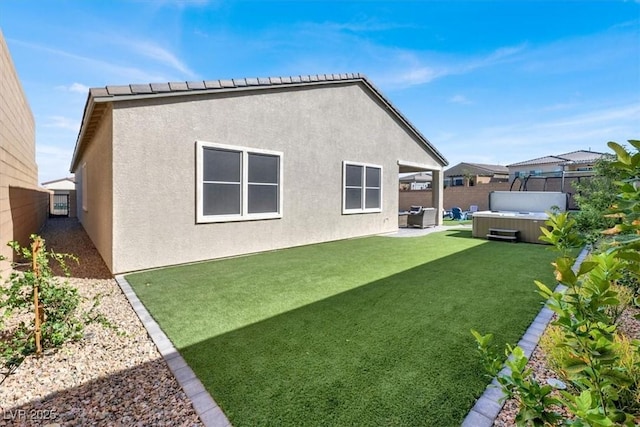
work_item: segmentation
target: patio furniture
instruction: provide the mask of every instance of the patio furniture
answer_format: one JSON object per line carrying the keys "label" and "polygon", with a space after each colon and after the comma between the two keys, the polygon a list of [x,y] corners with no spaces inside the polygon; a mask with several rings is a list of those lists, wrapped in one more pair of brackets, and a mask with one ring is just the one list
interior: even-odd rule
{"label": "patio furniture", "polygon": [[407,226],[407,220],[409,213],[408,211],[399,211],[398,218],[398,227],[401,228],[406,228]]}
{"label": "patio furniture", "polygon": [[436,225],[436,208],[431,208],[415,207],[420,209],[413,210],[414,206],[412,206],[407,217],[407,227],[411,227],[416,226],[423,229],[427,227]]}
{"label": "patio furniture", "polygon": [[463,211],[460,207],[453,207],[451,211],[451,216],[453,220],[459,220],[459,221],[468,219],[467,218],[467,213]]}

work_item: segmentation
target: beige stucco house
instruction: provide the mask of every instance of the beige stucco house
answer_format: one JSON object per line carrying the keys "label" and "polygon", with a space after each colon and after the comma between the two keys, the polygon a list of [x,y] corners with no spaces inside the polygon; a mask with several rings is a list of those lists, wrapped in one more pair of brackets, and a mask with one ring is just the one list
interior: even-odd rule
{"label": "beige stucco house", "polygon": [[0,273],[9,268],[9,263],[13,258],[13,252],[5,243],[15,240],[24,245],[28,244],[30,234],[37,233],[46,221],[49,194],[38,187],[38,170],[35,158],[35,121],[27,99],[19,79],[3,35],[0,30],[0,255],[8,259],[0,262]]}
{"label": "beige stucco house", "polygon": [[551,155],[519,162],[507,165],[510,181],[512,181],[517,178],[536,177],[588,176],[593,175],[593,169],[596,162],[608,156],[608,154],[586,150],[579,150],[571,152],[557,155]]}
{"label": "beige stucco house", "polygon": [[442,168],[448,164],[443,155],[361,74],[327,75],[112,86],[90,90],[71,166],[76,178],[79,219],[113,274],[117,273],[395,231],[398,225],[398,173],[428,171],[433,173],[433,205],[442,210]]}
{"label": "beige stucco house", "polygon": [[507,167],[501,165],[483,164],[462,162],[444,171],[444,186],[472,186],[478,184],[485,184],[495,182],[507,182],[509,172]]}

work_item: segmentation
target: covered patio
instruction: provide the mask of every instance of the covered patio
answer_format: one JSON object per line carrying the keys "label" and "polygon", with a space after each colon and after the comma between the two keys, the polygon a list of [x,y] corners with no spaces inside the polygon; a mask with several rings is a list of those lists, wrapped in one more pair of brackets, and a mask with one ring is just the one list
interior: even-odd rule
{"label": "covered patio", "polygon": [[[408,161],[398,160],[398,174],[421,172],[427,172],[431,174],[431,184],[430,199],[420,203],[421,208],[428,208],[428,210],[422,210],[416,214],[428,215],[430,217],[417,222],[421,229],[427,226],[441,226],[443,222],[443,214],[444,209],[443,204],[443,169],[431,166]],[[400,201],[398,207],[399,216],[398,223],[400,228],[409,226],[411,222],[417,223],[408,217],[412,214],[401,208]],[[429,211],[433,208],[434,212]]]}

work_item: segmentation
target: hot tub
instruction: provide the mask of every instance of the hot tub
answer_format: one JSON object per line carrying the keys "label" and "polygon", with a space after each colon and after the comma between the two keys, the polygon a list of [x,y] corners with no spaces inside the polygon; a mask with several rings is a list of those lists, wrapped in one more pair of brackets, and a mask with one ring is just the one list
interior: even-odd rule
{"label": "hot tub", "polygon": [[519,230],[519,241],[531,243],[543,243],[538,239],[542,234],[540,227],[545,227],[545,222],[549,216],[544,212],[522,212],[500,211],[481,211],[473,213],[472,222],[472,237],[485,238],[491,228],[498,229]]}

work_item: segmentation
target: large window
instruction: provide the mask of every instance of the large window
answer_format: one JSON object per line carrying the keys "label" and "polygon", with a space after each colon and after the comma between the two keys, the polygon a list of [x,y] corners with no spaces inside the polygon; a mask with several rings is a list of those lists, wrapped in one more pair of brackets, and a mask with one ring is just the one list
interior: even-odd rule
{"label": "large window", "polygon": [[354,213],[375,212],[380,212],[382,208],[382,166],[351,162],[343,162],[343,213],[348,214]]}
{"label": "large window", "polygon": [[224,145],[197,141],[197,222],[214,222],[278,218],[282,217],[282,153],[271,151]]}

